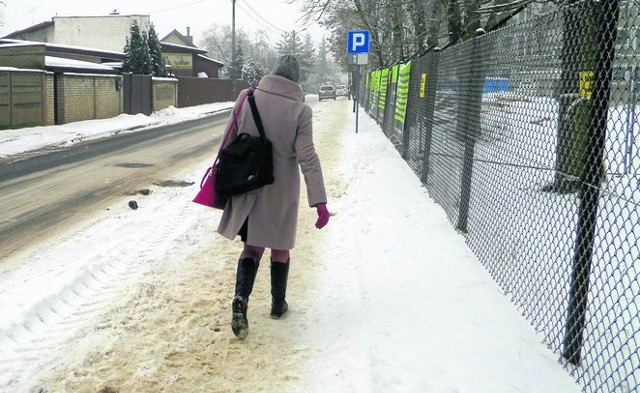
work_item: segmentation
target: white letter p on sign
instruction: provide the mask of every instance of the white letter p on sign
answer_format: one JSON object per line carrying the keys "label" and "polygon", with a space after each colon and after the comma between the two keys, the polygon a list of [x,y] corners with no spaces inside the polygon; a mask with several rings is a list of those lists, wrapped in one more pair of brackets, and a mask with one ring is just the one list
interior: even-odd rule
{"label": "white letter p on sign", "polygon": [[352,36],[352,49],[357,52],[357,48],[366,44],[366,39],[365,34],[361,33],[354,33]]}

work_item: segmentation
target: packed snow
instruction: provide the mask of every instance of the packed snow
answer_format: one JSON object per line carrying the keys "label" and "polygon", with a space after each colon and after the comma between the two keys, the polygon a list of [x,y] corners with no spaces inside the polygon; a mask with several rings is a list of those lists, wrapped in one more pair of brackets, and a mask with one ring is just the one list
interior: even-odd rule
{"label": "packed snow", "polygon": [[[281,391],[292,392],[564,392],[578,392],[582,390],[507,297],[500,290],[420,182],[376,124],[360,110],[358,133],[351,101],[341,100],[318,103],[308,98],[313,109],[315,145],[322,162],[332,218],[323,230],[314,229],[315,210],[308,208],[303,190],[296,248],[292,252],[291,272],[287,298],[290,310],[286,318],[274,321],[268,317],[270,304],[268,258],[263,258],[249,306],[250,334],[240,342],[230,330],[230,304],[241,241],[229,242],[214,233],[221,212],[191,203],[202,174],[213,157],[190,169],[175,173],[175,177],[194,184],[187,187],[162,187],[150,185],[151,194],[138,196],[138,210],[127,207],[128,195],[107,210],[94,212],[90,219],[0,263],[0,391],[7,392],[178,392]],[[230,108],[231,102],[162,111],[151,116],[131,115],[59,126],[0,131],[0,157],[23,155],[34,150],[190,119]]]}

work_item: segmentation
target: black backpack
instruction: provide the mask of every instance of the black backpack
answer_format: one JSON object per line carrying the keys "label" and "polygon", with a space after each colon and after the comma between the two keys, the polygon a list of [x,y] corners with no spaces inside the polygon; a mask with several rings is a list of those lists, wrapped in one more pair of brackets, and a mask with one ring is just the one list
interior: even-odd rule
{"label": "black backpack", "polygon": [[238,134],[235,139],[220,152],[215,184],[216,192],[226,196],[231,196],[245,193],[259,188],[274,182],[272,144],[265,136],[264,130],[260,116],[256,106],[252,89],[247,96],[251,107],[252,114],[260,136],[254,136],[244,133]]}

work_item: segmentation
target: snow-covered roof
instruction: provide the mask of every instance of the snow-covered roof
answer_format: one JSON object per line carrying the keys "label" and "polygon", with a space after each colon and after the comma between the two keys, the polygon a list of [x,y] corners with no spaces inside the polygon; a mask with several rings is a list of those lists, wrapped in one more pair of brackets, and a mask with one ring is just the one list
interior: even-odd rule
{"label": "snow-covered roof", "polygon": [[53,20],[49,20],[51,21],[46,21],[30,26],[26,28],[15,31],[8,34],[3,37],[11,37],[18,36],[21,34],[30,32],[38,30],[52,26],[54,24]]}
{"label": "snow-covered roof", "polygon": [[0,66],[0,71],[10,71],[29,72],[33,72],[40,73],[44,72],[43,70],[35,69],[28,69],[12,67]]}
{"label": "snow-covered roof", "polygon": [[173,47],[178,49],[182,49],[189,52],[194,53],[204,53],[208,52],[206,50],[191,46],[182,45],[166,42],[161,42],[161,45],[164,46]]}
{"label": "snow-covered roof", "polygon": [[0,41],[1,47],[6,47],[10,45],[18,46],[19,45],[23,46],[32,45],[45,45],[45,47],[53,51],[57,50],[69,52],[83,52],[92,54],[109,55],[109,57],[120,58],[124,56],[123,52],[114,51],[78,46],[57,44],[44,42],[10,39],[2,38]]}
{"label": "snow-covered roof", "polygon": [[0,41],[0,47],[4,48],[21,47],[28,46],[32,46],[37,44],[42,45],[44,45],[44,43],[31,42],[27,41],[7,40],[2,40],[5,41],[16,41],[15,43],[3,44]]}
{"label": "snow-covered roof", "polygon": [[86,70],[114,72],[116,71],[114,68],[100,64],[76,60],[51,56],[45,56],[45,66],[48,67],[74,69],[82,70]]}
{"label": "snow-covered roof", "polygon": [[224,63],[216,60],[204,55],[200,54],[198,54],[197,57],[201,58],[207,61],[211,61],[222,65],[226,65]]}
{"label": "snow-covered roof", "polygon": [[116,69],[120,69],[122,68],[123,62],[103,62],[102,65],[104,66],[111,67]]}

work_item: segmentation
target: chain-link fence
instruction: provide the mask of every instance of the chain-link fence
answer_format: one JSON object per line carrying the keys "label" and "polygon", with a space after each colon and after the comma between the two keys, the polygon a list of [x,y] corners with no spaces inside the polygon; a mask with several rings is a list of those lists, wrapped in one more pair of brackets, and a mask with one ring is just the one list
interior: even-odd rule
{"label": "chain-link fence", "polygon": [[[640,39],[639,5],[635,2],[592,0],[573,4],[440,51],[432,51],[410,62],[410,75],[407,87],[376,70],[368,76],[363,98],[368,111],[378,122],[458,230],[464,233],[475,254],[559,358],[588,392],[640,392],[640,126],[638,118]],[[397,117],[403,92],[409,92],[405,110]]]}

